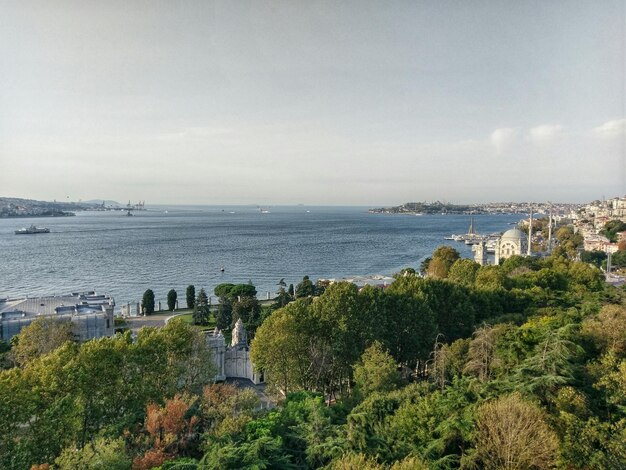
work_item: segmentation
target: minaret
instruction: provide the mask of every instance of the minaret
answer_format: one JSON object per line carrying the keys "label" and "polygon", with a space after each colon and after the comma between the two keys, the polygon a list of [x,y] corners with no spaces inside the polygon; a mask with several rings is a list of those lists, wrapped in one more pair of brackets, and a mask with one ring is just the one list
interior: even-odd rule
{"label": "minaret", "polygon": [[528,239],[527,256],[531,256],[532,236],[532,226],[533,214],[532,205],[530,208],[529,228],[528,235]]}
{"label": "minaret", "polygon": [[549,221],[548,234],[547,253],[551,255],[551,247],[552,243],[551,239],[552,235],[552,206],[550,203]]}

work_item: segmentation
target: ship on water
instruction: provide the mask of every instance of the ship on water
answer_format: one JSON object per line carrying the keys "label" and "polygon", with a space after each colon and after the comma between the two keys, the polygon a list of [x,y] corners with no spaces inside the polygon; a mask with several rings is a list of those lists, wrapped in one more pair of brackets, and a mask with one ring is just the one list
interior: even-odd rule
{"label": "ship on water", "polygon": [[46,233],[50,233],[50,229],[48,228],[43,228],[37,227],[34,225],[29,226],[31,227],[26,228],[22,228],[18,230],[15,231],[15,234],[19,235],[20,234],[33,234]]}

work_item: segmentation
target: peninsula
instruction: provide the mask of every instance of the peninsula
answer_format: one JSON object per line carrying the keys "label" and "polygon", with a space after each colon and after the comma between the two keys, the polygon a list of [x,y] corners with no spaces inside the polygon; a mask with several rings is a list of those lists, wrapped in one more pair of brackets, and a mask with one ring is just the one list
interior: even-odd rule
{"label": "peninsula", "polygon": [[397,206],[369,209],[369,213],[400,214],[412,215],[431,214],[480,214],[527,213],[531,212],[540,213],[546,213],[550,210],[556,213],[569,213],[578,209],[581,205],[569,203],[531,202],[501,202],[478,204],[470,204],[460,205],[438,201],[432,202],[410,202]]}

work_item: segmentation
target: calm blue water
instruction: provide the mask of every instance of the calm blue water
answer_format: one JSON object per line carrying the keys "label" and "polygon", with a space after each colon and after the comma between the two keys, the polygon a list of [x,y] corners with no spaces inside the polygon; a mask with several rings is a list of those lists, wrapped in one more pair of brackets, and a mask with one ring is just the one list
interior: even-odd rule
{"label": "calm blue water", "polygon": [[[158,300],[165,300],[168,289],[175,288],[183,300],[186,285],[194,284],[197,290],[204,286],[210,294],[217,283],[253,281],[262,298],[268,290],[275,293],[279,279],[295,284],[308,274],[312,279],[373,274],[391,274],[406,266],[415,267],[439,245],[449,243],[467,257],[471,249],[463,244],[442,240],[445,235],[467,232],[469,216],[446,215],[420,216],[369,214],[367,208],[315,207],[268,207],[269,213],[262,213],[255,207],[170,206],[154,207],[128,218],[122,212],[84,212],[68,218],[0,219],[0,296],[60,294],[80,290],[95,290],[113,295],[119,307],[124,303],[138,301],[146,288],[152,288]],[[475,216],[475,224],[479,233],[501,232],[510,228],[509,223],[519,221],[523,215]],[[51,228],[51,234],[16,236],[14,230],[32,224]]]}

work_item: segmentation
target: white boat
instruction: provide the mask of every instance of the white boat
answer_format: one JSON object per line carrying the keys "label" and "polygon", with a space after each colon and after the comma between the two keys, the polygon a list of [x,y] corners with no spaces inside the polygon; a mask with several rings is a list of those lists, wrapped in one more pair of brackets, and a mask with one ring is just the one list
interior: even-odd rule
{"label": "white boat", "polygon": [[18,230],[15,231],[15,234],[33,234],[46,233],[50,233],[50,229],[48,228],[39,228],[34,225],[29,226],[31,227],[26,228],[22,228]]}

